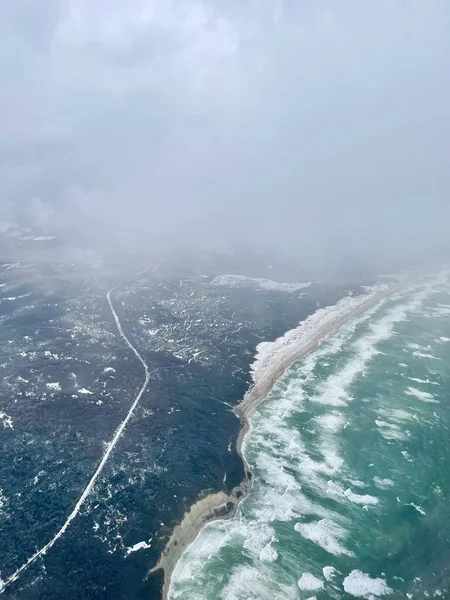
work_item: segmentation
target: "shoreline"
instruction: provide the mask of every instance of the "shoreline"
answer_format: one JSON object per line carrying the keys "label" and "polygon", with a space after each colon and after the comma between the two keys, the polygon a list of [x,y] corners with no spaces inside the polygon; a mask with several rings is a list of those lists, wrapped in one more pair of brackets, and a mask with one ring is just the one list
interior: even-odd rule
{"label": "shoreline", "polygon": [[[172,575],[175,567],[183,552],[196,538],[205,525],[219,519],[228,519],[234,516],[241,501],[251,493],[253,485],[253,476],[242,452],[243,441],[250,428],[249,415],[268,395],[278,380],[293,363],[316,349],[327,336],[337,331],[345,324],[361,317],[368,311],[402,290],[411,282],[409,278],[389,286],[385,286],[370,294],[343,298],[336,305],[319,310],[330,311],[330,318],[316,324],[305,341],[301,339],[301,328],[315,313],[299,324],[297,328],[286,333],[279,341],[289,334],[300,331],[300,338],[296,339],[294,334],[291,341],[271,356],[263,372],[245,394],[243,400],[232,409],[240,421],[240,429],[236,443],[236,450],[244,464],[244,478],[240,484],[234,488],[229,495],[222,491],[213,493],[199,499],[185,514],[180,524],[176,526],[163,551],[156,565],[148,571],[147,577],[160,569],[164,570],[163,600],[167,600]],[[348,306],[341,306],[334,316],[332,311],[347,301]]]}

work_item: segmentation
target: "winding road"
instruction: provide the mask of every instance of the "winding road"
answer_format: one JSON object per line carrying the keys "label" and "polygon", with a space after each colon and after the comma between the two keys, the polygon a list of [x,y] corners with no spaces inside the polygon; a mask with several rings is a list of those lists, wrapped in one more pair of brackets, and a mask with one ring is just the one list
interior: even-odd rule
{"label": "winding road", "polygon": [[98,466],[78,500],[73,509],[60,529],[48,543],[32,555],[26,562],[4,581],[0,580],[0,594],[4,591],[6,587],[18,579],[25,570],[40,557],[44,555],[64,534],[71,523],[79,513],[81,508],[92,491],[98,478],[102,472],[109,458],[126,427],[149,384],[150,378],[150,372],[147,364],[133,344],[131,342],[124,332],[118,316],[111,299],[111,294],[123,284],[119,284],[108,291],[106,295],[107,300],[119,333],[127,345],[143,366],[145,374],[145,379],[132,404],[127,414],[116,430],[112,439],[108,444],[105,452]]}

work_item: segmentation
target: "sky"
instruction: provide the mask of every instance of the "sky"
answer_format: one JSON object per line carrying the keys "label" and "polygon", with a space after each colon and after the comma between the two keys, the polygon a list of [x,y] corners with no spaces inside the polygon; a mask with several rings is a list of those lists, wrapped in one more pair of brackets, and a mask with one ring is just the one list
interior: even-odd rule
{"label": "sky", "polygon": [[448,228],[450,221],[450,2],[444,0],[129,0],[2,0],[0,7],[0,219],[28,221],[52,232],[98,240],[104,247],[119,249],[157,244],[193,243],[213,248],[242,243],[278,247],[301,256],[360,255],[426,255],[450,247]]}

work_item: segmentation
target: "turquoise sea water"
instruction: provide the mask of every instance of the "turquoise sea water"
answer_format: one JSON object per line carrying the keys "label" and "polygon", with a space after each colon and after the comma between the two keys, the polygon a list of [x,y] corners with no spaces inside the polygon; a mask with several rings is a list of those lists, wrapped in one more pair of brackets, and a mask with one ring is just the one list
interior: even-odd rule
{"label": "turquoise sea water", "polygon": [[450,597],[450,469],[449,452],[450,398],[450,283],[447,276],[439,274],[375,308],[363,318],[327,338],[316,351],[291,366],[267,398],[251,415],[251,428],[244,442],[244,453],[255,475],[254,490],[241,504],[235,518],[209,524],[186,551],[175,569],[169,595],[171,600],[259,600],[347,598],[401,598]]}

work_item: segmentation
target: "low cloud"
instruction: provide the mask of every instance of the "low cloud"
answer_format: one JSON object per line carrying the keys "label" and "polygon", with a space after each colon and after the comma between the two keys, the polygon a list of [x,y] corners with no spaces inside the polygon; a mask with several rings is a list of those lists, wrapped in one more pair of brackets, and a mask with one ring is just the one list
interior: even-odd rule
{"label": "low cloud", "polygon": [[448,72],[450,7],[444,0],[378,1],[276,1],[221,3],[211,0],[50,1],[37,8],[33,0],[4,0],[0,12],[2,100],[0,126],[0,177],[3,213],[83,239],[94,230],[98,244],[110,249],[148,244],[148,240],[196,243],[212,247],[248,242],[327,260],[327,255],[404,256],[444,253],[449,247],[446,225],[450,219],[448,152],[449,148],[450,76]]}

